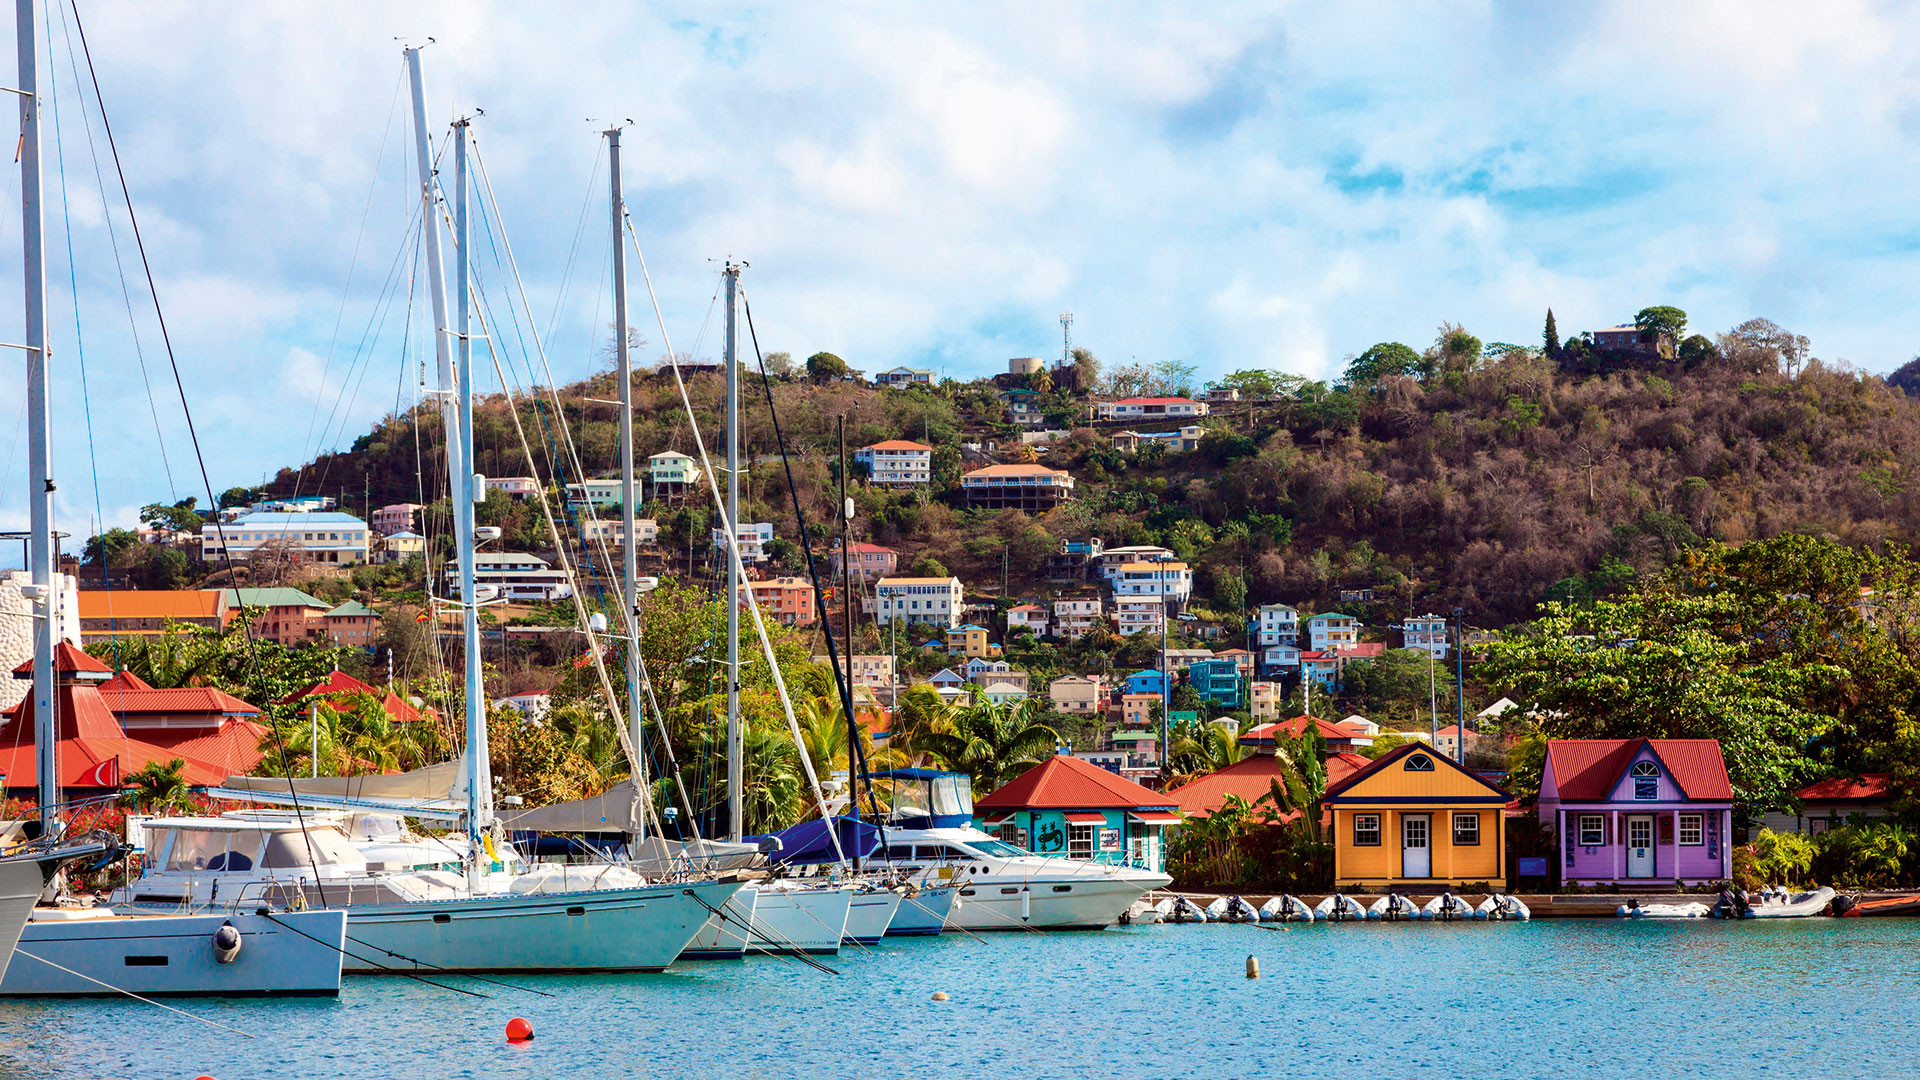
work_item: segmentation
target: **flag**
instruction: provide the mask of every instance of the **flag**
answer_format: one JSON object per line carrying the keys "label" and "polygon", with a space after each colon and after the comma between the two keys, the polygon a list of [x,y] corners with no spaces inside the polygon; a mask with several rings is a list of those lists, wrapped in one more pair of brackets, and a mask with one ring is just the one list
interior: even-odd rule
{"label": "flag", "polygon": [[430,609],[423,609],[417,614],[415,619],[416,623],[425,623],[429,621],[432,615]]}

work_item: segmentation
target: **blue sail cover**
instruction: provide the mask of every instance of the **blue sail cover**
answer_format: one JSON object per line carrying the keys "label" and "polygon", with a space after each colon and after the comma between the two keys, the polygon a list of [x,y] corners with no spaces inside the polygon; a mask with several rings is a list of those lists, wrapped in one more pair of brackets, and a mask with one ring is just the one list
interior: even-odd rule
{"label": "blue sail cover", "polygon": [[[825,821],[813,819],[770,835],[780,841],[782,850],[768,855],[770,862],[794,865],[812,865],[839,861]],[[846,817],[831,819],[836,823],[841,849],[850,857],[864,858],[870,855],[880,843],[880,830],[876,825]],[[745,842],[756,843],[767,838],[763,836],[748,836]]]}

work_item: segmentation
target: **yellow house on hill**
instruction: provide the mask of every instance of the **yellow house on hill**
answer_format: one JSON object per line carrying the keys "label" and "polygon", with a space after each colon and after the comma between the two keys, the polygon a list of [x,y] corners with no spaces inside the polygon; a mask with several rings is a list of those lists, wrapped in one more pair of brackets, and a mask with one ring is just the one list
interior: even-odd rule
{"label": "yellow house on hill", "polygon": [[1401,746],[1329,788],[1323,801],[1332,818],[1335,888],[1396,887],[1418,891],[1423,886],[1436,888],[1486,882],[1502,888],[1506,877],[1504,814],[1510,795],[1418,741]]}

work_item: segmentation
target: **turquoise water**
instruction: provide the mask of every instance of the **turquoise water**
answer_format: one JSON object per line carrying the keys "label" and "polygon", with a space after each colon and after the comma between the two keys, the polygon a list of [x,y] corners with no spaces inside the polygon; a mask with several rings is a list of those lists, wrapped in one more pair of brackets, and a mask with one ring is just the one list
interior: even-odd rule
{"label": "turquoise water", "polygon": [[[494,996],[475,1000],[395,978],[350,978],[339,1000],[173,1002],[258,1036],[249,1041],[134,1002],[0,1003],[0,1076],[19,1077],[416,1078],[731,1077],[1154,1077],[1602,1077],[1905,1076],[1920,1072],[1920,920],[1809,919],[1727,924],[1542,920],[1527,924],[1297,926],[1280,932],[1241,926],[1157,926],[1062,935],[1014,934],[893,941],[834,959],[837,977],[775,959],[684,965],[663,975],[522,979],[557,996],[546,998],[458,980]],[[536,1040],[506,1045],[502,1028],[516,1014],[533,1021]],[[1262,979],[1244,979],[1246,955],[1260,958]]]}

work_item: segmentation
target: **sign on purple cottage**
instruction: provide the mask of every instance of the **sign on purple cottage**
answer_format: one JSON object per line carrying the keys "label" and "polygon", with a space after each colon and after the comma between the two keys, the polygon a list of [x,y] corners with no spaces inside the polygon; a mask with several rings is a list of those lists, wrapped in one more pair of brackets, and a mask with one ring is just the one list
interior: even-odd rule
{"label": "sign on purple cottage", "polygon": [[1518,867],[1517,874],[1521,877],[1545,877],[1547,873],[1547,859],[1538,857],[1522,857],[1517,860]]}

